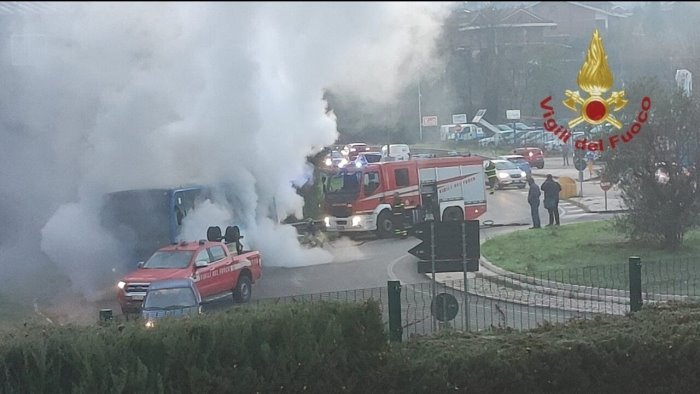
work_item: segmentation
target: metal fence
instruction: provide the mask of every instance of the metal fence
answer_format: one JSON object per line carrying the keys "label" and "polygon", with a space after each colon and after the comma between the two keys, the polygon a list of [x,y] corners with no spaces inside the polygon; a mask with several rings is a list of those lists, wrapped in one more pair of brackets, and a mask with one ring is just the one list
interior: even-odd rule
{"label": "metal fence", "polygon": [[[417,335],[428,335],[447,328],[464,331],[477,331],[501,328],[528,330],[546,324],[563,323],[572,319],[587,319],[597,315],[622,315],[639,309],[642,303],[651,303],[700,299],[700,265],[690,260],[642,263],[637,258],[630,258],[629,263],[577,268],[529,274],[504,273],[494,274],[483,272],[469,273],[467,281],[444,279],[450,275],[440,274],[434,288],[432,282],[409,284],[388,283],[387,287],[332,292],[259,300],[252,304],[257,306],[273,303],[315,302],[323,301],[361,302],[371,299],[378,301],[387,330],[397,338],[407,339]],[[400,320],[396,315],[400,310]]]}

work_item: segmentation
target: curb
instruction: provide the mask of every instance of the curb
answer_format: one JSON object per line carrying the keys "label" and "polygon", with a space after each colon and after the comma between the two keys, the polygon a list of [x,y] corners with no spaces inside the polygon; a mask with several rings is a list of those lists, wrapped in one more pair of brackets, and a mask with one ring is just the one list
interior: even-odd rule
{"label": "curb", "polygon": [[[570,306],[557,308],[574,312],[595,313],[602,313],[585,307],[585,301],[617,304],[619,306],[629,305],[629,294],[625,295],[623,290],[621,294],[612,289],[598,288],[573,285],[551,281],[545,281],[524,275],[511,272],[494,265],[482,256],[479,261],[481,267],[492,273],[512,280],[511,285],[525,291],[530,291],[537,294],[571,299],[584,302],[584,308]],[[552,307],[549,303],[528,302],[513,298],[501,297],[468,289],[466,293],[492,300],[511,303],[525,306],[546,307]],[[592,292],[594,290],[612,293],[617,295],[604,296],[581,293],[587,289]],[[490,279],[488,274],[478,272],[474,274],[482,279],[498,285],[498,281]],[[460,289],[453,286],[449,286],[447,281],[435,281],[441,285],[460,291],[464,291],[464,286]],[[554,285],[549,288],[544,285]],[[430,278],[430,274],[424,274]],[[481,243],[487,241],[482,239]]]}
{"label": "curb", "polygon": [[589,207],[582,203],[578,201],[569,198],[565,199],[562,199],[582,209],[586,212],[588,213],[605,214],[614,214],[627,213],[631,210],[628,209],[608,210],[607,211],[603,210],[591,210]]}
{"label": "curb", "polygon": [[592,211],[586,205],[578,201],[567,198],[568,199],[562,199],[584,210],[585,212],[590,213],[596,213]]}
{"label": "curb", "polygon": [[[514,281],[514,285],[520,286],[524,289],[538,293],[584,301],[592,301],[614,303],[622,305],[629,305],[629,294],[623,290],[575,285],[547,280],[540,279],[522,274],[515,273],[507,271],[495,266],[486,259],[482,257],[481,262],[492,270],[496,268],[500,274]],[[595,291],[605,293],[609,293],[610,295],[587,294],[586,290],[591,292]]]}

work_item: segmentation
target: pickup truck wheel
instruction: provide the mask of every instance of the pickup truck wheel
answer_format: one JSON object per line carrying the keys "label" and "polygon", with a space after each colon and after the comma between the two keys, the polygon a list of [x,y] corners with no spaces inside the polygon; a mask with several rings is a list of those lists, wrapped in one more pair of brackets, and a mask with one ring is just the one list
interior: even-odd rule
{"label": "pickup truck wheel", "polygon": [[233,297],[235,302],[240,303],[246,303],[250,301],[252,294],[252,288],[250,279],[247,275],[243,275],[239,277],[236,287],[233,292]]}
{"label": "pickup truck wheel", "polygon": [[394,230],[392,214],[387,210],[380,212],[377,221],[377,232],[380,238],[389,238],[393,236],[393,230]]}

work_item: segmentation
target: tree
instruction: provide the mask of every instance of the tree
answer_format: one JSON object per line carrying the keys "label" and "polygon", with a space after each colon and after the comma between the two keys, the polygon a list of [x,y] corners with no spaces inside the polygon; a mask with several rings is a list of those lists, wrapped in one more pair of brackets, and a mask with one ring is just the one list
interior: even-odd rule
{"label": "tree", "polygon": [[[683,236],[689,229],[697,225],[700,214],[700,203],[697,187],[700,177],[696,166],[700,158],[700,132],[697,127],[700,121],[700,106],[697,99],[685,97],[680,90],[662,87],[656,79],[645,79],[634,83],[627,92],[630,101],[625,112],[620,118],[626,126],[621,130],[616,130],[606,137],[606,143],[616,136],[620,139],[615,149],[607,149],[602,156],[606,164],[604,173],[612,182],[618,181],[622,198],[630,210],[628,214],[617,219],[617,226],[635,240],[656,241],[664,248],[675,249],[682,244]],[[644,96],[650,97],[652,105],[648,113],[648,119],[630,142],[623,142],[621,136],[633,127],[635,119],[642,117],[639,103]]]}

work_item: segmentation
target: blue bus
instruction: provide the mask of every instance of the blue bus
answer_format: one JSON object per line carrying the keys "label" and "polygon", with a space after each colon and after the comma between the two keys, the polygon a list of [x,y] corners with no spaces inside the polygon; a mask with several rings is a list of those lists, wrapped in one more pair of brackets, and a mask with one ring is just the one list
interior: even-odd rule
{"label": "blue bus", "polygon": [[183,218],[205,200],[211,198],[210,188],[200,186],[165,189],[142,189],[121,191],[105,194],[101,212],[101,220],[102,226],[113,234],[122,245],[134,245],[132,257],[136,262],[145,260],[160,247],[177,241],[181,231]]}

